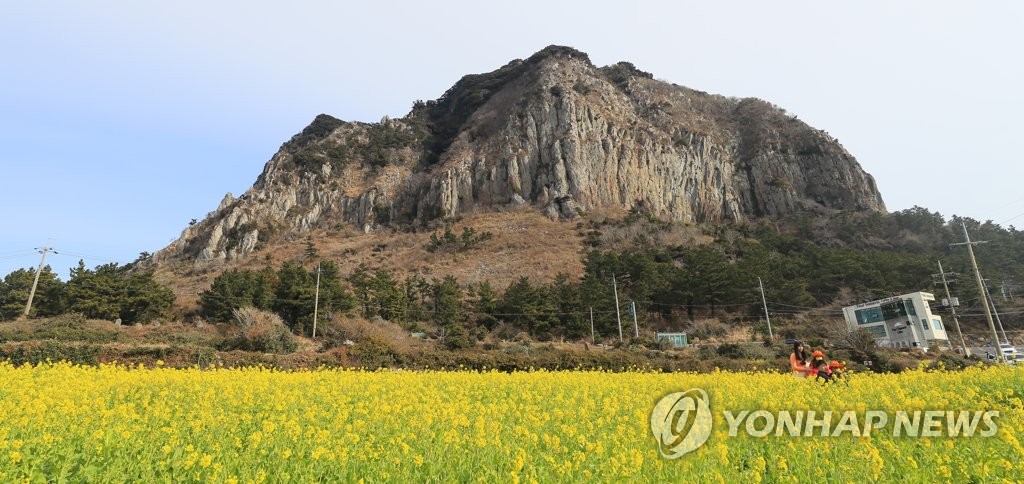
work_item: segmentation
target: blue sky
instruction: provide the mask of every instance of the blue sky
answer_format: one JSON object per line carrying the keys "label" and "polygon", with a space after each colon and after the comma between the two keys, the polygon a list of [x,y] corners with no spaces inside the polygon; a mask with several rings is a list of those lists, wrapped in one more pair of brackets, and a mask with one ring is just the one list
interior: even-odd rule
{"label": "blue sky", "polygon": [[103,1],[5,2],[0,8],[0,148],[0,276],[39,262],[33,248],[49,243],[60,252],[47,260],[63,279],[81,257],[89,267],[107,262],[130,263],[141,251],[156,252],[177,237],[192,217],[202,219],[228,191],[238,195],[250,187],[274,151],[320,113],[362,122],[404,116],[415,99],[435,99],[464,74],[486,72],[555,43],[585,51],[598,66],[628,60],[659,79],[718,94],[766,99],[838,138],[876,180],[890,211],[919,206],[1008,225],[1024,226],[1024,169],[1017,143],[1024,104],[1024,67],[1019,50],[1024,43],[1024,5],[1018,2],[872,1],[850,2],[602,2],[375,2],[360,6],[328,1],[133,2]]}

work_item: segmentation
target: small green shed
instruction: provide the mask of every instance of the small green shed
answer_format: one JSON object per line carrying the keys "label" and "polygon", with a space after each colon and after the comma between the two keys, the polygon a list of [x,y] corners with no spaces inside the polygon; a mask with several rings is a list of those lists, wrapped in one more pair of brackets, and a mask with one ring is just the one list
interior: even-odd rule
{"label": "small green shed", "polygon": [[666,340],[669,341],[673,348],[681,348],[689,346],[686,332],[678,332],[660,333],[656,333],[656,341]]}

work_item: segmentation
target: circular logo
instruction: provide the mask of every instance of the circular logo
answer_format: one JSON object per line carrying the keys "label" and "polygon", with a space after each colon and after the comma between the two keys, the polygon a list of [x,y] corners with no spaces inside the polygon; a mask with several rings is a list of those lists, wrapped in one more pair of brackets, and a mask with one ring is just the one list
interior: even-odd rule
{"label": "circular logo", "polygon": [[705,390],[695,388],[682,392],[671,393],[659,400],[652,411],[650,420],[652,432],[658,442],[659,452],[663,458],[675,459],[698,448],[705,443],[710,435],[712,427],[712,416],[709,405],[709,398]]}

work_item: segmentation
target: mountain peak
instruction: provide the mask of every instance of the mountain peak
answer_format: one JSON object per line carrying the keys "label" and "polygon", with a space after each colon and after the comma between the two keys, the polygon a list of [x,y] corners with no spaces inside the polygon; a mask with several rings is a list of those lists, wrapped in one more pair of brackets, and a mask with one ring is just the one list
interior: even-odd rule
{"label": "mountain peak", "polygon": [[349,123],[323,113],[280,148],[249,191],[182,234],[182,238],[163,251],[169,257],[204,260],[238,258],[291,233],[350,224],[366,232],[380,226],[405,226],[508,206],[529,204],[554,219],[571,219],[594,209],[628,210],[639,207],[661,218],[695,223],[746,220],[807,212],[826,213],[839,210],[883,211],[884,205],[873,180],[835,139],[764,100],[728,98],[662,82],[627,61],[596,69],[587,54],[570,47],[553,45],[487,73],[465,75],[435,101],[417,101],[406,117],[373,123]]}
{"label": "mountain peak", "polygon": [[571,47],[556,45],[550,45],[530,56],[525,62],[535,64],[547,59],[552,58],[559,58],[576,59],[584,61],[587,65],[594,67],[589,58],[588,54]]}

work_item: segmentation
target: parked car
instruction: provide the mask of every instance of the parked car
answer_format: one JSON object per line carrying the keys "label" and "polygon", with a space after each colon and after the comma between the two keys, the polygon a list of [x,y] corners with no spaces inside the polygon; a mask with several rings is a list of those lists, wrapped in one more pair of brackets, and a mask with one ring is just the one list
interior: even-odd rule
{"label": "parked car", "polygon": [[[1019,353],[1013,345],[1004,343],[999,345],[999,350],[1006,362],[1013,364],[1024,363],[1024,356]],[[990,361],[998,360],[996,354],[986,350],[985,352],[986,358]]]}
{"label": "parked car", "polygon": [[1022,362],[1021,356],[1013,345],[1004,343],[999,345],[1000,347],[1000,351],[1007,362],[1016,364]]}

